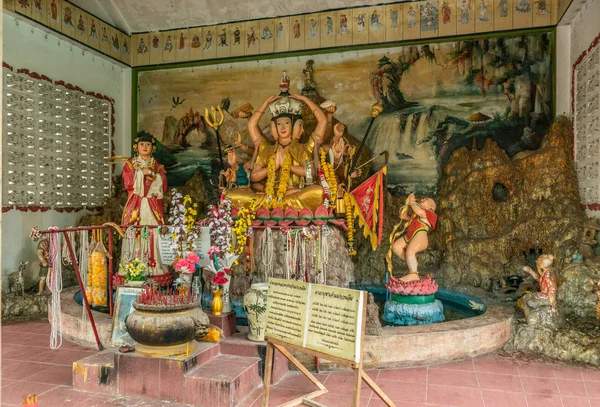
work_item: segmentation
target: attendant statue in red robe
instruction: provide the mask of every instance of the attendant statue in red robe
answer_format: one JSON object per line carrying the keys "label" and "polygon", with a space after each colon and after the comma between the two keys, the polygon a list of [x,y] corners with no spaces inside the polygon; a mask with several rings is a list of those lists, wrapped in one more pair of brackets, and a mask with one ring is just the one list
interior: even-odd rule
{"label": "attendant statue in red robe", "polygon": [[[164,225],[163,197],[167,190],[167,183],[166,172],[163,166],[158,163],[153,156],[156,149],[156,139],[147,133],[142,133],[135,139],[133,147],[137,154],[125,163],[122,174],[125,188],[128,193],[128,199],[123,213],[122,224],[126,226],[135,225]],[[162,268],[159,260],[158,239],[154,237],[151,252],[149,270],[149,276],[156,276],[164,274],[168,271]],[[152,233],[156,237],[156,229]]]}

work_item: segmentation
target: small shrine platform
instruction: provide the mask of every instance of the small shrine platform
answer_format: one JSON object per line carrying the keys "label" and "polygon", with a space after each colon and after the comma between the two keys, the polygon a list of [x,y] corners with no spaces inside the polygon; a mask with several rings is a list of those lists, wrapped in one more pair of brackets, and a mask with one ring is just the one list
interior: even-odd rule
{"label": "small shrine platform", "polygon": [[[173,357],[145,357],[134,352],[122,353],[115,348],[109,348],[73,363],[73,389],[112,395],[139,397],[168,402],[181,403],[197,406],[224,407],[234,407],[243,403],[246,397],[262,387],[267,343],[248,341],[244,332],[237,332],[234,312],[217,317],[209,314],[210,323],[221,328],[225,337],[220,343],[196,342],[197,348],[188,355]],[[62,304],[61,313],[64,340],[97,349],[94,336],[88,320],[82,320],[82,307],[73,300],[77,287],[66,289],[61,293]],[[108,314],[92,311],[101,342],[106,348],[111,346],[112,320]],[[275,351],[272,378],[272,383],[279,381],[288,371],[288,360],[280,353]]]}
{"label": "small shrine platform", "polygon": [[[260,343],[255,344],[251,343],[238,334],[232,339],[219,343],[198,342],[198,347],[188,355],[173,357],[147,357],[134,353],[121,353],[116,349],[108,349],[73,363],[73,388],[94,393],[140,397],[167,402],[182,403],[196,406],[229,407],[239,406],[254,391],[262,387],[262,376],[264,365],[264,354]],[[273,381],[279,381],[287,372],[287,360],[280,354],[275,356]]]}

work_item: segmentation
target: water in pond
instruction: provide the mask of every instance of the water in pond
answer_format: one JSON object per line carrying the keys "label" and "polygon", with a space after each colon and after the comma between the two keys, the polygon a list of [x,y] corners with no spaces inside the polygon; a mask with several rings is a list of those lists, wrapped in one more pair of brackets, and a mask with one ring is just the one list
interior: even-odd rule
{"label": "water in pond", "polygon": [[[453,321],[477,316],[483,314],[486,308],[482,300],[474,296],[451,291],[443,288],[439,288],[434,297],[443,303],[445,321]],[[379,306],[380,312],[380,319],[383,312],[387,292],[384,286],[377,286],[373,285],[367,286],[355,285],[351,288],[363,290],[373,293],[376,302]],[[471,307],[470,302],[472,302],[477,309]]]}

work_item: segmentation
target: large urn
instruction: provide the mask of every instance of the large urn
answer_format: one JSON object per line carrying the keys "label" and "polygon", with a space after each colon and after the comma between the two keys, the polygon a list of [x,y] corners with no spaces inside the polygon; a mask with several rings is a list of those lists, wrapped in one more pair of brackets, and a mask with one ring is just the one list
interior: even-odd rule
{"label": "large urn", "polygon": [[254,283],[250,288],[245,295],[243,301],[244,309],[246,313],[249,327],[248,339],[252,341],[264,341],[265,330],[266,326],[266,314],[268,283]]}
{"label": "large urn", "polygon": [[189,304],[171,305],[167,306],[138,304],[135,300],[133,304],[134,311],[126,317],[125,324],[129,335],[138,343],[135,347],[136,353],[152,356],[171,356],[193,351],[197,346],[194,339],[198,310],[200,305],[199,301]]}

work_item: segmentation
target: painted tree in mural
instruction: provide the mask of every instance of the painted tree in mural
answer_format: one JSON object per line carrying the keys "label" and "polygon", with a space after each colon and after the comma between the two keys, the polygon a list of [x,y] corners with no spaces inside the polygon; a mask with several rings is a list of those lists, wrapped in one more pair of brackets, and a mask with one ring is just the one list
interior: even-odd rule
{"label": "painted tree in mural", "polygon": [[370,75],[370,79],[372,94],[375,99],[383,104],[384,111],[392,111],[415,105],[416,103],[407,102],[399,88],[402,75],[407,68],[402,62],[395,63],[391,61],[384,55],[379,61],[377,67]]}

